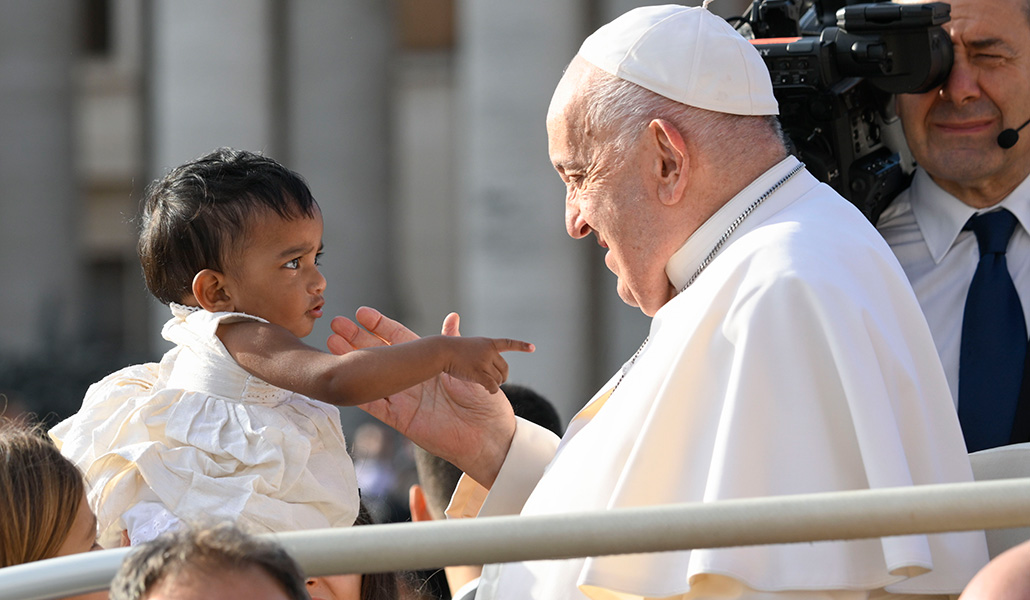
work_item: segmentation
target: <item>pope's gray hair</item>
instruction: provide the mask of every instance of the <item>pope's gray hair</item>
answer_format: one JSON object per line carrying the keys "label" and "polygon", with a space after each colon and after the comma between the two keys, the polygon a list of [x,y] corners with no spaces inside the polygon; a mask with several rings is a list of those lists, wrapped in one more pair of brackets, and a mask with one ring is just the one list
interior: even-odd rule
{"label": "pope's gray hair", "polygon": [[664,119],[675,125],[685,137],[689,137],[713,159],[725,163],[735,156],[740,156],[742,144],[773,143],[785,148],[783,133],[778,119],[775,115],[763,116],[746,116],[723,113],[694,107],[672,100],[631,82],[618,78],[598,69],[595,76],[590,78],[582,91],[587,101],[585,120],[589,130],[610,132],[609,141],[619,152],[634,143],[647,125],[654,119]]}

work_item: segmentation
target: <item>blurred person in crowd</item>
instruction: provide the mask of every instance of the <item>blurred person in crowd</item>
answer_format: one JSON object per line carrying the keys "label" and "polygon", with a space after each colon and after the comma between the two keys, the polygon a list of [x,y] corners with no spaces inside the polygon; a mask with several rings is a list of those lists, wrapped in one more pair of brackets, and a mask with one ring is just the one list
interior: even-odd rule
{"label": "blurred person in crowd", "polygon": [[[41,427],[0,417],[0,568],[99,549],[97,542],[97,521],[87,502],[85,486],[81,473],[68,459],[63,457]],[[75,597],[84,600],[100,600],[108,596],[104,591]]]}
{"label": "blurred person in crowd", "polygon": [[137,547],[126,558],[111,584],[110,600],[204,600],[215,598],[226,600],[310,600],[300,568],[284,549],[276,543],[249,535],[228,522],[208,527],[188,527],[164,534]]}
{"label": "blurred person in crowd", "polygon": [[[461,470],[445,460],[435,456],[416,446],[414,452],[418,483],[411,486],[409,493],[409,503],[412,521],[418,522],[444,519],[447,506],[462,474]],[[511,404],[515,415],[545,428],[559,436],[563,433],[560,417],[552,403],[531,388],[516,384],[506,383],[501,385],[501,389]],[[474,600],[483,565],[445,566],[444,571],[449,594],[445,596],[457,600]]]}
{"label": "blurred person in crowd", "polygon": [[378,422],[366,422],[357,427],[354,433],[351,448],[357,480],[361,493],[361,499],[375,521],[380,523],[406,520],[400,517],[402,511],[396,499],[396,490],[399,478],[397,470],[395,446],[392,437],[396,434]]}
{"label": "blurred person in crowd", "polygon": [[[308,591],[313,600],[422,600],[415,587],[408,573],[381,572],[358,575],[350,574],[307,578],[306,582]],[[363,496],[355,525],[371,525],[378,522],[368,509]]]}

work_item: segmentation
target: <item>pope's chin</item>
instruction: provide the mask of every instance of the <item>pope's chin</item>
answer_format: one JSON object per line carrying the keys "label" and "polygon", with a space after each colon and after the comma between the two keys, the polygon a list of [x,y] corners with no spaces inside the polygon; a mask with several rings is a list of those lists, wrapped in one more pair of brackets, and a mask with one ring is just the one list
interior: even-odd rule
{"label": "pope's chin", "polygon": [[[617,288],[619,296],[627,305],[637,308],[647,316],[652,317],[667,303],[677,295],[677,291],[667,279],[663,279],[659,282],[655,282],[653,287],[642,285],[635,290],[619,277]],[[641,285],[646,282],[637,282]]]}
{"label": "pope's chin", "polygon": [[625,304],[637,308],[647,316],[651,317],[671,298],[652,298],[654,306],[649,306],[648,298],[643,298],[634,293],[630,287],[623,282],[620,277],[617,287],[618,294]]}
{"label": "pope's chin", "polygon": [[617,285],[617,293],[624,303],[632,307],[640,308],[640,304],[627,286],[623,284],[622,280],[620,279]]}

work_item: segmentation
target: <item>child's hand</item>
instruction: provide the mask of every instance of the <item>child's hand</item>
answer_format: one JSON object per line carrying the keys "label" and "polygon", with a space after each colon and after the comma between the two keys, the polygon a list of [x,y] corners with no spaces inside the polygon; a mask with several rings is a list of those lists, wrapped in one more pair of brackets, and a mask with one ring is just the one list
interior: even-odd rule
{"label": "child's hand", "polygon": [[507,351],[534,352],[535,348],[534,344],[503,338],[469,337],[443,337],[447,348],[447,358],[444,369],[446,373],[456,378],[480,384],[491,393],[498,391],[500,385],[508,378],[508,365],[500,353]]}

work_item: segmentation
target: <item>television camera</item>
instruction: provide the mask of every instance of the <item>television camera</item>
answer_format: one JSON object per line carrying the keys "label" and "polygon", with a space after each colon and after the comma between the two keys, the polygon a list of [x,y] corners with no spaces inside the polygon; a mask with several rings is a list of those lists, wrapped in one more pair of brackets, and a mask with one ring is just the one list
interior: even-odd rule
{"label": "television camera", "polygon": [[900,122],[894,112],[893,94],[927,92],[945,82],[954,59],[950,38],[940,25],[950,20],[950,6],[942,2],[908,5],[880,2],[854,4],[847,0],[754,0],[745,15],[728,19],[756,47],[767,64],[780,110],[780,121],[797,154],[811,172],[857,206],[874,223],[884,208],[909,182],[912,165],[903,163],[897,144],[904,141]]}

